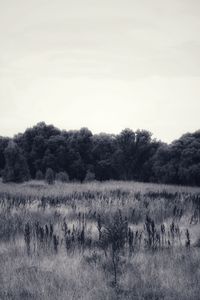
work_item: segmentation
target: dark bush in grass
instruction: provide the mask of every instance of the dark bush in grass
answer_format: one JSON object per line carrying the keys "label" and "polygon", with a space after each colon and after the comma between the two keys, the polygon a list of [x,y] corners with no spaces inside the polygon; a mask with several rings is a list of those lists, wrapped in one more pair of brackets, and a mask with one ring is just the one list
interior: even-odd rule
{"label": "dark bush in grass", "polygon": [[56,180],[62,182],[69,182],[69,177],[67,173],[65,172],[60,172],[56,174]]}
{"label": "dark bush in grass", "polygon": [[86,182],[90,182],[95,180],[95,174],[89,170],[88,170],[85,177],[84,181]]}
{"label": "dark bush in grass", "polygon": [[38,170],[36,173],[35,179],[38,180],[43,180],[44,178],[44,176],[41,170]]}
{"label": "dark bush in grass", "polygon": [[53,170],[50,168],[49,168],[46,170],[45,179],[48,184],[54,184],[55,179]]}

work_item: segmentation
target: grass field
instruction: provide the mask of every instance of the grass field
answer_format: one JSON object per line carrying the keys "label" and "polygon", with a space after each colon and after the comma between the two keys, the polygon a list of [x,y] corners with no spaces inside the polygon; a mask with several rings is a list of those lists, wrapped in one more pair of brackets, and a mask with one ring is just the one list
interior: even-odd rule
{"label": "grass field", "polygon": [[185,300],[200,300],[200,188],[159,185],[130,182],[78,183],[57,183],[49,186],[41,181],[32,181],[24,184],[6,184],[0,183],[0,299],[89,299],[93,300],[118,299],[158,300],[162,299]]}

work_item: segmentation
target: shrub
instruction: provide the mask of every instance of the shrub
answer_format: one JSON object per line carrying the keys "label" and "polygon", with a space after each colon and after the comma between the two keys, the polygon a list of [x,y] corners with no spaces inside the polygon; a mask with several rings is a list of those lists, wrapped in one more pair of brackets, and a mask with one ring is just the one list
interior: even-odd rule
{"label": "shrub", "polygon": [[45,179],[48,184],[53,184],[55,179],[54,178],[54,173],[52,169],[50,168],[49,168],[46,170]]}
{"label": "shrub", "polygon": [[56,174],[56,180],[58,181],[65,182],[69,182],[69,177],[67,173],[65,172],[60,172]]}
{"label": "shrub", "polygon": [[103,242],[104,245],[110,245],[110,257],[112,262],[114,278],[114,285],[118,284],[117,283],[117,276],[119,271],[120,261],[120,252],[125,246],[126,239],[128,232],[128,224],[127,219],[122,217],[121,212],[120,210],[119,212],[115,214],[113,218],[107,221],[107,224],[104,225],[104,229],[102,233],[102,239],[101,243]]}
{"label": "shrub", "polygon": [[43,180],[44,178],[44,176],[41,170],[38,170],[36,173],[35,179],[38,180]]}
{"label": "shrub", "polygon": [[85,177],[84,181],[86,182],[90,182],[95,180],[95,174],[89,170],[88,170]]}

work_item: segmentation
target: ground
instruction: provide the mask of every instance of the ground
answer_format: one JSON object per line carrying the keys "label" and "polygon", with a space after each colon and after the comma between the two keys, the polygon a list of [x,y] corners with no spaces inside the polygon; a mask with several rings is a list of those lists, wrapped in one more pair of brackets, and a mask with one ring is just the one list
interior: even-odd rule
{"label": "ground", "polygon": [[200,188],[161,185],[130,182],[106,182],[102,183],[94,182],[81,184],[77,183],[61,183],[57,182],[53,185],[48,185],[41,181],[32,181],[22,184],[0,184],[0,299],[73,299],[96,300],[103,299],[180,300],[199,300],[200,286]]}

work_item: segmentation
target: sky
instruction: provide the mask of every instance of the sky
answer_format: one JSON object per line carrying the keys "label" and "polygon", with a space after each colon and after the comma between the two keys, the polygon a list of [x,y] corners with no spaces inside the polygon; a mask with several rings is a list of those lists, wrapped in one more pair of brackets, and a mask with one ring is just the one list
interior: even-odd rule
{"label": "sky", "polygon": [[124,128],[139,129],[146,129],[152,132],[154,137],[166,142],[179,138],[182,134],[200,129],[200,0],[194,0],[119,0],[0,0],[0,136],[12,136],[41,121],[52,124],[61,129],[78,129],[82,127],[87,127],[94,133],[104,132],[111,133],[120,133]]}

